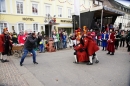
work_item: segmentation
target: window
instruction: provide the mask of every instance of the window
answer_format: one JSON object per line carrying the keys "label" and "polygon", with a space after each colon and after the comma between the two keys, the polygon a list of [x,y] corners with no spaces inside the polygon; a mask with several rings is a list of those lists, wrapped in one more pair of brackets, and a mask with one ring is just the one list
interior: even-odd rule
{"label": "window", "polygon": [[16,2],[17,6],[17,13],[19,14],[23,14],[23,2]]}
{"label": "window", "polygon": [[98,0],[93,0],[93,4],[97,6],[102,6],[103,4],[103,2]]}
{"label": "window", "polygon": [[4,28],[7,27],[7,23],[0,23],[0,33],[2,33]]}
{"label": "window", "polygon": [[38,32],[38,24],[33,24],[33,30],[37,32]]}
{"label": "window", "polygon": [[97,5],[98,5],[98,1],[96,0],[95,3]]}
{"label": "window", "polygon": [[35,15],[39,14],[38,13],[38,4],[32,4],[32,13]]}
{"label": "window", "polygon": [[62,17],[62,7],[58,7],[58,17]]}
{"label": "window", "polygon": [[18,31],[20,32],[24,31],[24,24],[22,23],[18,23]]}
{"label": "window", "polygon": [[48,5],[46,5],[45,9],[46,7],[46,14],[44,15],[48,16],[49,13],[50,15],[50,6]]}
{"label": "window", "polygon": [[68,9],[68,18],[71,18],[71,9]]}
{"label": "window", "polygon": [[5,6],[5,0],[0,0],[0,12],[6,12],[6,7],[5,9],[6,4]]}
{"label": "window", "polygon": [[100,6],[104,5],[103,4],[100,0],[99,5]]}

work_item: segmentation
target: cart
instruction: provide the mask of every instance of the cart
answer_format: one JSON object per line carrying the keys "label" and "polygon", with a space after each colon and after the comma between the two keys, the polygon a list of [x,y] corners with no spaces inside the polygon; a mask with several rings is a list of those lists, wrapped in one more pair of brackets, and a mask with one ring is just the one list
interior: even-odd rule
{"label": "cart", "polygon": [[23,45],[13,45],[12,49],[13,53],[14,58],[15,57],[19,57],[18,58],[22,56],[23,50]]}

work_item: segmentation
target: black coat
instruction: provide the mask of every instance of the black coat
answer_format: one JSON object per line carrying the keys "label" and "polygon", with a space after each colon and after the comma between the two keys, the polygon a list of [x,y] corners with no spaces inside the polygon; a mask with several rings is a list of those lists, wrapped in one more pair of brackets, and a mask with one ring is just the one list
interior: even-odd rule
{"label": "black coat", "polygon": [[10,38],[9,35],[5,34],[4,35],[4,52],[2,52],[2,55],[8,55],[9,54],[9,50],[10,42],[9,43]]}
{"label": "black coat", "polygon": [[31,35],[29,35],[26,40],[24,46],[25,49],[30,50],[34,49],[36,46],[37,38],[35,38]]}

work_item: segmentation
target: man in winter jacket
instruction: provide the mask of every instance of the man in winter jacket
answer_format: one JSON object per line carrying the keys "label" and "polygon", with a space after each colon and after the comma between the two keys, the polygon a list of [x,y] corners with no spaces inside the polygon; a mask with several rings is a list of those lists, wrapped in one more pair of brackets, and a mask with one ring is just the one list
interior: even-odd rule
{"label": "man in winter jacket", "polygon": [[20,66],[22,66],[22,62],[23,63],[26,56],[27,56],[28,52],[31,52],[33,56],[33,62],[34,64],[38,64],[36,61],[36,54],[34,48],[36,47],[35,44],[37,41],[36,35],[37,34],[33,33],[32,34],[28,36],[25,42],[24,47],[24,53],[22,57],[21,56]]}

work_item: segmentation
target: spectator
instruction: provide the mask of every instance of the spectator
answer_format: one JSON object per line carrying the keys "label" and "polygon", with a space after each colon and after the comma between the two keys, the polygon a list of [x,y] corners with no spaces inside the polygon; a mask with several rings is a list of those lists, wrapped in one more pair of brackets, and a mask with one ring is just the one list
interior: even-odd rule
{"label": "spectator", "polygon": [[39,43],[40,50],[39,54],[40,53],[44,52],[44,42],[42,38]]}
{"label": "spectator", "polygon": [[16,32],[14,30],[12,37],[12,39],[13,43],[18,44],[18,37]]}
{"label": "spectator", "polygon": [[119,44],[120,36],[118,31],[116,31],[115,36],[115,49],[118,49]]}
{"label": "spectator", "polygon": [[26,37],[23,32],[20,32],[18,38],[19,45],[20,44],[24,44],[25,42]]}
{"label": "spectator", "polygon": [[58,44],[58,40],[55,32],[53,33],[54,45],[54,46],[57,51]]}
{"label": "spectator", "polygon": [[67,40],[66,39],[66,35],[64,31],[63,34],[63,38],[62,36],[63,41],[62,39],[63,45],[64,50],[66,47]]}
{"label": "spectator", "polygon": [[122,47],[123,45],[123,48],[125,44],[125,40],[126,34],[124,30],[122,31],[121,32],[121,36],[120,43],[120,47]]}

